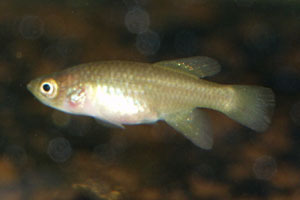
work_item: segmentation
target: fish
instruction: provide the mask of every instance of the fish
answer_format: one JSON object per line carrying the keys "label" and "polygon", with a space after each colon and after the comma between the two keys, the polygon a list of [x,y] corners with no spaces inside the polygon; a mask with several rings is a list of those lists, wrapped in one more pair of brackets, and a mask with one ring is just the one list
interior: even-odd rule
{"label": "fish", "polygon": [[42,103],[55,109],[68,113],[93,117],[102,121],[122,128],[126,125],[153,123],[162,120],[182,134],[198,147],[208,150],[212,148],[213,142],[212,126],[206,112],[203,108],[218,111],[245,126],[257,132],[265,132],[271,123],[271,119],[275,105],[275,97],[272,89],[261,86],[222,84],[203,79],[216,74],[222,70],[219,62],[212,58],[204,56],[196,56],[194,57],[182,58],[151,63],[145,63],[115,60],[109,61],[102,61],[82,64],[57,72],[34,79],[27,84],[28,90]]}

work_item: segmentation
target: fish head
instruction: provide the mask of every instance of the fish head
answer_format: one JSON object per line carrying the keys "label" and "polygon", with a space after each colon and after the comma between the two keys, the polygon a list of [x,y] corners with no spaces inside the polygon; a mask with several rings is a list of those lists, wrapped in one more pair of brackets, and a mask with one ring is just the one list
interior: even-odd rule
{"label": "fish head", "polygon": [[77,114],[84,112],[84,108],[87,94],[86,93],[86,86],[82,83],[80,74],[76,73],[73,73],[73,71],[68,70],[61,72],[55,73],[41,77],[35,79],[29,82],[27,85],[28,90],[42,103],[48,106],[59,110],[65,112]]}
{"label": "fish head", "polygon": [[61,109],[63,105],[63,100],[65,96],[64,91],[64,89],[60,86],[62,86],[62,82],[58,79],[60,78],[54,78],[56,77],[49,75],[51,76],[46,76],[37,78],[30,81],[27,85],[27,89],[41,102],[46,105],[54,108]]}

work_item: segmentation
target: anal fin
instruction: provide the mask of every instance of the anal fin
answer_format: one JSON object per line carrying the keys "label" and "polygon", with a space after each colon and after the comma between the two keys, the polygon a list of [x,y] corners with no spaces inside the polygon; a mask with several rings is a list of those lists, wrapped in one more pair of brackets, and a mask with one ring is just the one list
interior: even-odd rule
{"label": "anal fin", "polygon": [[204,149],[208,150],[212,148],[213,144],[212,132],[208,117],[204,111],[197,109],[193,109],[195,110],[191,110],[184,112],[170,114],[164,117],[164,120],[171,126],[176,130],[181,133],[196,145]]}

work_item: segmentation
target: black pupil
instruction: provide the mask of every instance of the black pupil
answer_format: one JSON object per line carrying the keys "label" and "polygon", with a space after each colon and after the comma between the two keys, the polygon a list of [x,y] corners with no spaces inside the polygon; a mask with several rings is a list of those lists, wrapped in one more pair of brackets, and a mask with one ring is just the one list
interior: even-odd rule
{"label": "black pupil", "polygon": [[50,92],[50,88],[51,89],[49,84],[44,84],[43,87],[44,91],[48,92],[49,90]]}

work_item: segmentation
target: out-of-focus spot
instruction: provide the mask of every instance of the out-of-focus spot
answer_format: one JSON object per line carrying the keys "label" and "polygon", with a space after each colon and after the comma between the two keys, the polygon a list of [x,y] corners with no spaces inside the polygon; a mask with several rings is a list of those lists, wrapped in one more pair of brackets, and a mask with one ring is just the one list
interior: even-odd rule
{"label": "out-of-focus spot", "polygon": [[300,101],[292,105],[291,110],[290,108],[290,113],[289,113],[292,120],[295,124],[299,126],[300,124]]}
{"label": "out-of-focus spot", "polygon": [[155,32],[151,31],[148,31],[137,35],[136,42],[136,47],[140,53],[147,56],[149,55],[153,55],[159,50],[160,46],[160,39],[159,35]]}
{"label": "out-of-focus spot", "polygon": [[271,179],[276,172],[277,168],[276,161],[270,156],[264,156],[257,158],[253,166],[253,170],[256,177],[258,179],[268,180]]}
{"label": "out-of-focus spot", "polygon": [[19,31],[24,38],[26,39],[33,40],[37,39],[43,34],[44,30],[44,25],[40,18],[36,16],[24,16],[21,20],[19,27]]}
{"label": "out-of-focus spot", "polygon": [[53,161],[61,163],[66,161],[71,157],[72,153],[72,148],[68,140],[62,137],[58,137],[53,139],[48,143],[48,147],[47,152]]}
{"label": "out-of-focus spot", "polygon": [[52,120],[55,125],[61,127],[66,127],[70,122],[70,115],[59,111],[53,111],[52,116]]}
{"label": "out-of-focus spot", "polygon": [[17,51],[16,53],[16,57],[17,59],[21,59],[23,57],[23,53],[21,51]]}
{"label": "out-of-focus spot", "polygon": [[150,23],[150,19],[148,14],[146,11],[139,7],[135,7],[130,9],[129,10],[126,14],[125,19],[125,25],[129,32],[137,34],[142,33],[148,30]]}

